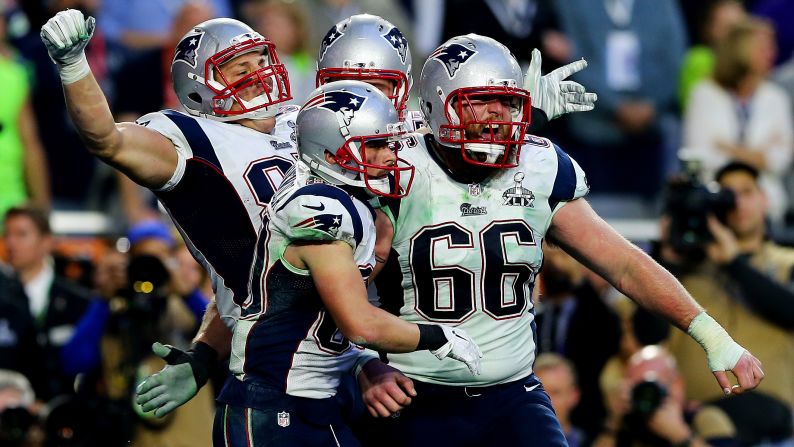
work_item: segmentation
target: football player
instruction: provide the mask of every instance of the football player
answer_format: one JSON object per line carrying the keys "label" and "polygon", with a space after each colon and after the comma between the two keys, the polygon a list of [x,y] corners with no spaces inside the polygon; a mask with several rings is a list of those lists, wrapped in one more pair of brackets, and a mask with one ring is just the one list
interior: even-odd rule
{"label": "football player", "polygon": [[[341,21],[329,30],[324,39],[318,57],[317,86],[339,79],[358,79],[377,87],[392,100],[408,129],[415,130],[425,125],[421,111],[406,111],[409,91],[413,83],[411,51],[406,40],[400,31],[389,22],[377,16],[360,14]],[[569,64],[544,76],[540,76],[541,53],[535,51],[524,81],[535,93],[535,104],[542,112],[533,114],[540,122],[561,114],[592,109],[597,95],[585,91],[584,86],[564,79],[587,66],[584,60]],[[206,376],[206,370],[212,366],[206,359],[191,357],[173,349],[167,360],[175,365],[167,374],[160,374],[139,389],[139,396],[147,395],[150,400],[158,397],[148,391],[155,389],[170,397],[167,403],[154,410],[159,415],[165,415],[191,398],[196,390],[178,385],[191,376]],[[369,362],[363,370],[368,372],[371,366],[378,383],[386,388],[372,389],[367,400],[370,411],[385,415],[410,403],[411,382],[396,374],[385,376],[378,362]],[[377,261],[372,276],[382,267],[390,250],[392,226],[379,210],[376,221],[378,226]],[[229,334],[219,324],[209,324],[203,334],[205,339],[213,338],[220,353],[229,353],[228,348],[224,351],[219,347],[224,345],[223,338]],[[138,398],[145,405],[146,400]]]}
{"label": "football player", "polygon": [[[567,445],[547,395],[531,370],[535,355],[533,289],[542,261],[542,244],[547,237],[641,305],[660,314],[701,343],[706,352],[709,366],[726,394],[755,388],[763,376],[759,363],[702,310],[672,276],[598,217],[583,197],[589,190],[584,173],[575,161],[549,140],[527,134],[531,94],[522,87],[522,72],[507,48],[490,38],[471,34],[450,39],[435,50],[424,64],[419,83],[420,105],[433,133],[416,138],[402,154],[416,169],[411,194],[386,207],[394,232],[390,259],[376,281],[383,308],[408,321],[443,323],[466,329],[483,350],[482,374],[474,377],[457,363],[444,361],[440,367],[434,357],[418,352],[386,355],[388,362],[413,380],[417,395],[396,417],[383,419],[377,428],[379,445]],[[733,389],[725,371],[732,371],[739,382]]]}
{"label": "football player", "polygon": [[[367,14],[358,14],[338,22],[326,34],[322,41],[317,60],[316,86],[339,79],[358,79],[378,87],[393,101],[409,131],[415,131],[426,125],[422,111],[407,111],[409,95],[413,82],[413,69],[411,51],[407,40],[399,29],[388,21],[378,16]],[[530,65],[524,78],[524,87],[532,94],[534,125],[540,128],[545,122],[566,113],[592,110],[597,99],[597,94],[587,92],[584,86],[567,78],[587,67],[587,63],[584,59],[570,63],[543,76],[539,73],[542,61],[540,51],[536,49],[532,52]]]}
{"label": "football player", "polygon": [[341,374],[353,369],[357,360],[368,361],[356,344],[386,352],[426,350],[439,359],[450,357],[465,364],[470,374],[479,374],[480,353],[476,345],[463,331],[435,324],[411,324],[369,304],[365,284],[374,264],[374,212],[367,203],[373,196],[402,197],[409,191],[414,168],[395,156],[406,134],[391,101],[375,87],[360,81],[337,81],[318,88],[310,96],[297,117],[299,159],[273,197],[265,217],[267,229],[261,233],[253,271],[252,294],[235,326],[230,369],[236,378],[228,381],[217,400],[224,405],[216,414],[215,445],[249,446],[282,445],[356,445],[344,423],[335,396]]}
{"label": "football player", "polygon": [[[60,11],[42,27],[41,37],[60,74],[70,115],[86,144],[88,150],[138,183],[152,190],[167,210],[194,256],[210,273],[216,295],[205,316],[205,322],[192,349],[187,353],[161,345],[155,346],[156,353],[174,364],[197,362],[209,366],[193,370],[175,391],[191,397],[206,381],[220,349],[222,358],[228,356],[232,327],[248,294],[249,277],[264,208],[296,158],[294,124],[296,108],[281,105],[291,98],[287,73],[272,43],[241,22],[229,19],[214,19],[199,24],[186,34],[177,46],[171,68],[173,88],[187,113],[167,110],[146,115],[134,123],[115,123],[105,98],[90,70],[83,51],[95,29],[94,18],[85,19],[79,10]],[[217,317],[219,308],[224,321]],[[156,379],[148,385],[157,386]]]}

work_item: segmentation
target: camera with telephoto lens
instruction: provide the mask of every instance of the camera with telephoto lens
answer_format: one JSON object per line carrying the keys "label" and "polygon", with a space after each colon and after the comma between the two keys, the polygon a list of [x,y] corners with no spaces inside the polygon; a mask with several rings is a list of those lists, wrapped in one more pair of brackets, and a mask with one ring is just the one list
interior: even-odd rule
{"label": "camera with telephoto lens", "polygon": [[707,217],[711,213],[719,220],[724,222],[728,213],[735,208],[736,204],[735,196],[731,190],[720,188],[716,182],[705,184],[699,180],[701,161],[688,155],[683,149],[679,155],[683,168],[682,173],[668,181],[665,197],[665,212],[670,216],[669,239],[670,246],[678,253],[692,260],[702,260],[705,254],[704,249],[705,245],[714,239],[708,228]]}

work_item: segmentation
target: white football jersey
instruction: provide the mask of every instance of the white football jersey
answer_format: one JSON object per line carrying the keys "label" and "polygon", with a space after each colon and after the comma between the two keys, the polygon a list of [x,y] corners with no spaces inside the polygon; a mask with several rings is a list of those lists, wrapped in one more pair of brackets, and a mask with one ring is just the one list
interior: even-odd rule
{"label": "white football jersey", "polygon": [[230,370],[241,381],[258,381],[283,390],[290,395],[311,398],[325,398],[335,395],[341,374],[351,369],[362,350],[348,341],[337,328],[331,316],[327,314],[308,270],[295,268],[282,258],[286,248],[296,241],[343,241],[351,246],[364,282],[373,270],[375,240],[374,209],[342,189],[324,182],[312,174],[303,162],[298,162],[274,196],[266,216],[267,228],[261,235],[253,274],[254,282],[251,299],[243,305],[242,314],[235,327],[232,345]]}
{"label": "white football jersey", "polygon": [[553,216],[566,202],[585,195],[589,190],[584,173],[575,161],[545,138],[529,136],[521,151],[518,167],[499,171],[480,183],[461,183],[452,179],[426,147],[427,142],[417,134],[412,145],[400,154],[416,168],[412,189],[406,197],[384,208],[396,223],[391,256],[383,271],[376,279],[382,308],[414,323],[434,322],[462,327],[483,350],[482,375],[473,376],[463,363],[448,359],[440,361],[427,351],[387,355],[390,364],[412,378],[433,383],[467,386],[486,386],[516,380],[531,374],[535,353],[535,327],[532,294],[536,276],[542,264],[542,243]]}
{"label": "white football jersey", "polygon": [[225,324],[231,328],[240,314],[240,305],[249,295],[250,273],[263,214],[266,206],[297,157],[296,146],[288,134],[290,121],[294,130],[294,110],[285,109],[285,113],[278,115],[276,128],[285,138],[262,133],[240,125],[216,121],[170,110],[147,114],[136,122],[158,132],[173,142],[178,154],[178,166],[172,178],[155,194],[171,217],[193,255],[210,274],[218,310]]}

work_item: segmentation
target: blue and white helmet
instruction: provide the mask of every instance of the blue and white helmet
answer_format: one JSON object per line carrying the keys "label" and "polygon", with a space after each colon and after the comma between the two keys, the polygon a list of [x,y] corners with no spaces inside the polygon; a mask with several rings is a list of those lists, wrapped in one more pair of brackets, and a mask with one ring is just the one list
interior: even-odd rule
{"label": "blue and white helmet", "polygon": [[360,14],[349,17],[333,26],[325,36],[322,42],[317,61],[317,86],[340,79],[356,79],[360,80],[381,79],[393,82],[394,86],[393,91],[388,96],[402,117],[406,108],[410,89],[413,83],[412,72],[412,59],[407,40],[398,28],[386,20],[378,16],[366,14]]}
{"label": "blue and white helmet", "polygon": [[[364,188],[372,195],[392,197],[401,197],[407,194],[414,175],[414,167],[400,158],[392,165],[378,165],[368,162],[366,154],[367,147],[387,147],[396,152],[402,147],[407,133],[391,101],[378,89],[362,81],[347,80],[332,82],[321,86],[313,91],[297,116],[296,125],[299,158],[317,175],[332,184],[347,185]],[[386,175],[374,177],[367,172],[368,168],[386,171]],[[400,180],[403,175],[410,175],[404,190],[400,188]],[[330,163],[326,158],[326,153],[330,154],[335,163]]]}
{"label": "blue and white helmet", "polygon": [[[292,99],[287,71],[284,65],[280,63],[275,47],[271,42],[240,21],[227,18],[216,18],[198,24],[183,36],[176,48],[171,67],[173,88],[180,102],[188,113],[220,121],[232,121],[242,119],[260,119],[276,116],[278,104]],[[231,83],[226,80],[219,67],[239,56],[256,51],[265,58],[258,69]],[[254,98],[243,99],[244,95],[254,89],[263,91]],[[239,104],[239,110],[231,110],[235,103]]]}
{"label": "blue and white helmet", "polygon": [[[515,167],[531,115],[530,93],[522,88],[523,76],[520,66],[507,47],[491,38],[474,34],[451,38],[430,54],[422,70],[419,83],[421,109],[437,141],[443,145],[460,149],[464,160],[473,164],[491,167]],[[484,101],[498,97],[510,107],[511,120],[487,120],[480,117],[463,122],[463,109],[478,101]]]}

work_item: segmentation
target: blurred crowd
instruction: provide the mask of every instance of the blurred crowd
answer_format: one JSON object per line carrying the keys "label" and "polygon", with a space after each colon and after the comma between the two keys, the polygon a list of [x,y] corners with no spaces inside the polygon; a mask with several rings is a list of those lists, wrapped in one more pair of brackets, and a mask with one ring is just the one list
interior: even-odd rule
{"label": "blurred crowd", "polygon": [[[764,364],[767,377],[756,392],[725,398],[706,370],[698,344],[644,311],[556,247],[547,244],[537,303],[537,372],[552,399],[570,445],[793,445],[794,365],[794,250],[787,247],[794,239],[794,176],[790,175],[794,145],[794,27],[794,0],[217,0],[0,0],[0,223],[0,445],[131,445],[209,446],[214,390],[206,386],[195,399],[164,419],[137,410],[131,396],[136,383],[164,365],[149,349],[155,340],[186,348],[213,293],[207,276],[159,210],[152,195],[88,154],[68,118],[58,74],[38,36],[41,25],[57,11],[73,7],[97,18],[97,31],[86,54],[118,121],[131,121],[148,112],[180,106],[170,86],[169,71],[175,44],[195,24],[216,16],[237,17],[273,41],[289,72],[294,104],[301,104],[315,85],[315,58],[325,32],[341,19],[364,11],[392,21],[412,44],[415,75],[427,54],[449,37],[474,31],[506,44],[525,66],[534,47],[543,51],[543,73],[584,57],[590,66],[573,77],[599,96],[595,110],[553,120],[542,132],[571,154],[587,172],[593,206],[605,217],[659,219],[660,239],[637,242],[680,279],[697,301]],[[111,230],[81,244],[50,229],[49,212],[92,209],[109,217]],[[221,364],[214,380],[220,384],[226,370]]]}

